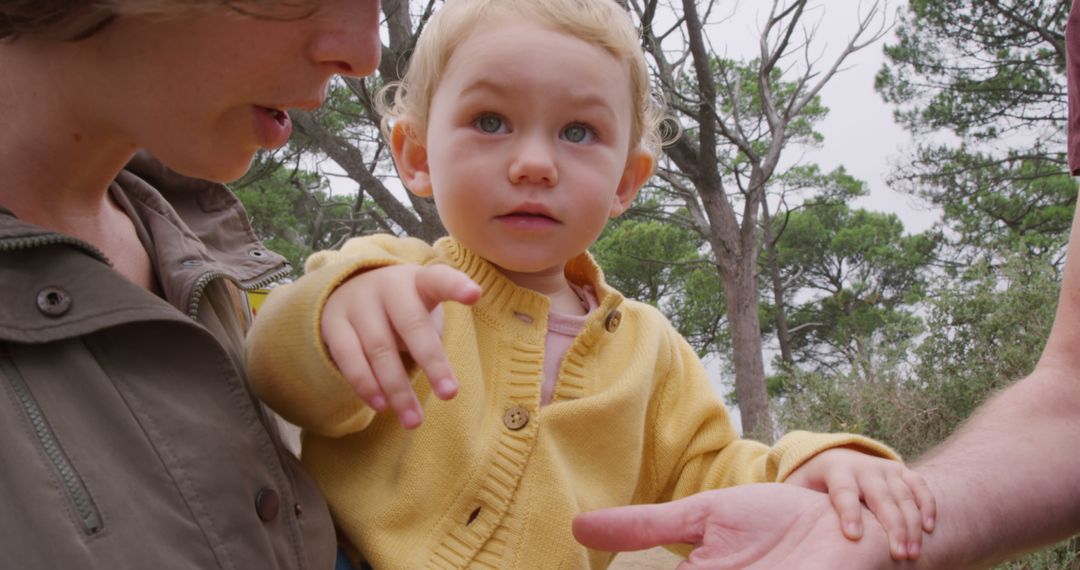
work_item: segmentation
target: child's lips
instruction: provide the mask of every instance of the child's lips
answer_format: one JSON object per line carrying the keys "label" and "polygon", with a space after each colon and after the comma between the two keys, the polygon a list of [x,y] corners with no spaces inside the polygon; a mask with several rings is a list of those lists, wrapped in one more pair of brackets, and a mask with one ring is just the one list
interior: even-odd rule
{"label": "child's lips", "polygon": [[548,214],[537,212],[511,212],[511,213],[499,216],[496,219],[505,224],[520,229],[543,229],[552,227],[561,224],[558,220]]}

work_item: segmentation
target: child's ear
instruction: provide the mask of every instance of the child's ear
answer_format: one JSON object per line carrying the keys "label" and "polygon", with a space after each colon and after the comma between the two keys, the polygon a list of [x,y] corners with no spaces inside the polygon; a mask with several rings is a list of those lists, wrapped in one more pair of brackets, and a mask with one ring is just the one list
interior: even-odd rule
{"label": "child's ear", "polygon": [[417,136],[414,123],[406,118],[393,123],[390,138],[390,147],[401,181],[408,190],[417,196],[426,197],[432,195],[432,190],[426,150],[424,144]]}
{"label": "child's ear", "polygon": [[639,146],[629,154],[625,169],[612,202],[610,213],[611,218],[617,217],[630,207],[638,192],[654,171],[655,165],[655,159],[652,153]]}

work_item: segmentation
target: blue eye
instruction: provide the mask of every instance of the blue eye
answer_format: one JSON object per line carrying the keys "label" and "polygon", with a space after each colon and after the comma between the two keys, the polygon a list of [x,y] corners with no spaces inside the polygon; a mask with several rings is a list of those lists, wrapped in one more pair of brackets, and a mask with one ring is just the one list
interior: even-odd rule
{"label": "blue eye", "polygon": [[573,143],[581,143],[591,139],[594,135],[593,131],[587,126],[579,123],[575,123],[564,127],[561,136],[566,140]]}
{"label": "blue eye", "polygon": [[492,134],[501,132],[505,130],[505,124],[502,118],[494,115],[484,115],[474,121],[474,125],[483,132]]}

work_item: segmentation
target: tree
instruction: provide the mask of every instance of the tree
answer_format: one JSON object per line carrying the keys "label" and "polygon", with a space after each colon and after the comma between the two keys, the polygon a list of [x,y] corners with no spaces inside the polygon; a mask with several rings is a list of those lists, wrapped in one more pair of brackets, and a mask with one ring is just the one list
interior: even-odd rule
{"label": "tree", "polygon": [[777,213],[772,212],[769,199],[762,200],[762,240],[764,256],[761,260],[761,273],[766,276],[769,292],[763,293],[762,298],[771,298],[771,306],[766,306],[780,349],[780,367],[789,369],[795,366],[788,323],[789,300],[798,292],[798,281],[801,271],[798,267],[790,268],[781,268],[777,244],[783,236],[792,212],[802,209],[805,205],[790,206],[789,201],[796,195],[813,190],[816,201],[833,201],[846,202],[854,197],[866,195],[866,190],[862,182],[848,175],[843,167],[823,175],[816,164],[802,167],[795,167],[777,177],[770,194],[776,194]]}
{"label": "tree", "polygon": [[606,281],[629,298],[655,305],[663,312],[700,355],[714,352],[717,344],[726,338],[726,321],[722,304],[723,293],[715,269],[705,253],[701,237],[684,226],[656,219],[637,217],[626,217],[610,224],[590,250],[604,269]]}
{"label": "tree", "polygon": [[786,381],[785,391],[777,400],[784,425],[823,431],[854,431],[887,441],[909,460],[944,440],[987,397],[1030,372],[1039,356],[1053,321],[1059,284],[1056,268],[1047,263],[1034,263],[1023,254],[1012,254],[997,268],[983,262],[970,267],[962,286],[951,280],[931,285],[936,294],[928,299],[926,308],[927,332],[919,341],[914,362],[905,348],[903,357],[885,365],[873,382],[850,374],[826,374],[816,371],[796,371]]}
{"label": "tree", "polygon": [[255,233],[270,248],[284,255],[298,274],[306,257],[314,251],[337,247],[345,238],[374,231],[378,227],[370,218],[363,215],[366,210],[359,207],[362,203],[362,197],[333,195],[326,178],[300,168],[295,155],[291,165],[278,160],[285,154],[269,155],[263,154],[244,178],[231,187],[247,211]]}
{"label": "tree", "polygon": [[[794,144],[813,144],[821,139],[812,131],[812,124],[826,112],[816,96],[850,54],[878,40],[886,30],[881,3],[873,2],[860,18],[850,40],[831,62],[820,69],[811,48],[815,34],[804,26],[807,0],[774,1],[760,33],[759,56],[748,64],[717,57],[706,32],[718,3],[686,0],[661,7],[658,0],[631,0],[627,3],[640,20],[645,49],[651,56],[662,89],[686,134],[665,150],[670,163],[660,174],[688,213],[693,226],[708,243],[724,287],[735,369],[735,388],[745,433],[770,439],[773,431],[767,400],[758,297],[759,213],[769,182],[777,172],[784,149]],[[673,24],[665,24],[664,16],[674,15]],[[789,61],[802,57],[799,67]]]}
{"label": "tree", "polygon": [[[1067,0],[992,0],[973,2],[958,0],[911,0],[898,25],[896,42],[884,48],[888,61],[876,78],[876,88],[888,102],[897,105],[896,118],[915,134],[923,136],[908,164],[901,167],[891,181],[897,187],[940,206],[961,250],[975,250],[975,254],[1015,249],[1018,242],[1033,256],[1058,257],[1062,253],[1076,201],[1076,186],[1068,176],[1065,160],[1065,126],[1067,115],[1064,29],[1071,2]],[[942,132],[948,136],[929,137]]]}
{"label": "tree", "polygon": [[915,314],[916,306],[925,296],[927,270],[933,260],[938,241],[931,232],[905,236],[903,225],[895,215],[852,209],[843,202],[816,199],[790,215],[786,230],[777,242],[778,263],[797,285],[798,296],[804,299],[794,304],[790,319],[792,335],[791,342],[795,360],[808,369],[837,374],[851,374],[871,382],[879,376],[879,348],[905,348],[922,330],[921,321]]}

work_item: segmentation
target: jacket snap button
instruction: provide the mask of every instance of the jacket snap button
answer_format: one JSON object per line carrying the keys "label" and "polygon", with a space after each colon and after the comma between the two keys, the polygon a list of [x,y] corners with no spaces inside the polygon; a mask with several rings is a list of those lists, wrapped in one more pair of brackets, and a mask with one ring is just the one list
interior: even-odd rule
{"label": "jacket snap button", "polygon": [[260,519],[267,522],[273,520],[279,512],[280,506],[280,496],[273,490],[264,488],[258,492],[255,498],[255,503],[256,511]]}
{"label": "jacket snap button", "polygon": [[51,317],[58,317],[63,315],[69,310],[72,304],[72,299],[70,295],[62,289],[55,287],[47,287],[38,292],[36,299],[36,303],[39,310],[44,314]]}
{"label": "jacket snap button", "polygon": [[520,405],[516,405],[506,410],[504,417],[504,424],[508,429],[516,431],[522,429],[529,422],[529,413],[527,409]]}
{"label": "jacket snap button", "polygon": [[613,333],[618,329],[621,323],[621,312],[618,310],[613,310],[606,316],[604,326],[606,331]]}

